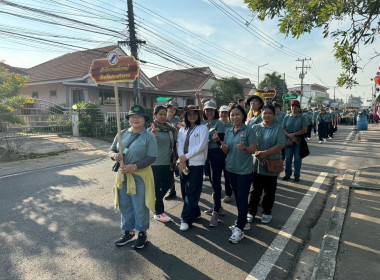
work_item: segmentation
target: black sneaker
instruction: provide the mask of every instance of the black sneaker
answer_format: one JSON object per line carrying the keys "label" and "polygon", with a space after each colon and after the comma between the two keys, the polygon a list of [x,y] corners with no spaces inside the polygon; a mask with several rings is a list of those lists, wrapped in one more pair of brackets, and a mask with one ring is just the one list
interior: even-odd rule
{"label": "black sneaker", "polygon": [[285,180],[285,181],[290,179],[290,176],[285,176],[281,179]]}
{"label": "black sneaker", "polygon": [[174,199],[176,196],[176,191],[174,191],[170,190],[167,196],[166,195],[164,199],[167,200]]}
{"label": "black sneaker", "polygon": [[135,245],[134,246],[135,249],[140,249],[144,248],[145,245],[147,241],[147,236],[145,232],[139,232],[137,240]]}
{"label": "black sneaker", "polygon": [[133,241],[135,236],[135,231],[133,230],[129,231],[125,231],[123,235],[122,235],[120,239],[115,242],[115,245],[119,246],[123,246],[127,244],[128,243]]}
{"label": "black sneaker", "polygon": [[299,182],[300,181],[300,177],[295,177],[294,180],[295,182]]}

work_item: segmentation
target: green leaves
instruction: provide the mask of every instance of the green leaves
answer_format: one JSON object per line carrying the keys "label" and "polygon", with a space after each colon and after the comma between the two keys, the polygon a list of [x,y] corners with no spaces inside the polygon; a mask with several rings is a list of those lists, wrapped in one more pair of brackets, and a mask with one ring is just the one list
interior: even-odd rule
{"label": "green leaves", "polygon": [[232,77],[230,78],[223,78],[219,80],[217,80],[211,89],[214,99],[215,99],[218,106],[224,105],[228,105],[231,102],[235,102],[239,99],[244,99],[244,86],[240,83],[236,77]]}
{"label": "green leaves", "polygon": [[[290,34],[294,37],[299,38],[305,33],[310,33],[315,27],[323,27],[323,37],[326,38],[330,35],[337,40],[334,46],[334,57],[342,64],[342,72],[338,79],[338,84],[342,86],[351,87],[356,84],[355,75],[360,67],[359,62],[361,63],[359,50],[361,45],[374,44],[380,23],[379,19],[380,15],[380,1],[368,0],[305,0],[301,1],[297,0],[276,1],[264,0],[245,0],[251,10],[258,15],[259,20],[265,20],[266,17],[272,18],[277,17],[279,22],[279,31],[287,36]],[[329,30],[339,22],[344,23],[349,22],[350,26],[343,25],[346,29]],[[374,55],[371,59],[380,56],[379,52],[374,51]]]}

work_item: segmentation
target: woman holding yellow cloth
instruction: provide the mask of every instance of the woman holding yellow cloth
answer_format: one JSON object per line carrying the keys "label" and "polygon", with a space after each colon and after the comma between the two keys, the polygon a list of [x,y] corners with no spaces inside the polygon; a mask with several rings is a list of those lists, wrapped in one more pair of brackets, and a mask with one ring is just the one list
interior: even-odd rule
{"label": "woman holding yellow cloth", "polygon": [[152,170],[150,166],[156,159],[157,147],[155,137],[145,129],[144,124],[150,119],[145,113],[144,108],[138,105],[133,105],[126,116],[131,126],[129,129],[122,131],[122,136],[123,158],[119,154],[119,148],[118,137],[116,136],[110,149],[109,156],[114,160],[119,161],[123,160],[123,164],[119,170],[115,182],[114,197],[115,195],[115,206],[118,207],[121,213],[121,228],[124,232],[120,239],[114,243],[118,246],[122,246],[135,240],[135,230],[139,231],[137,240],[135,245],[135,249],[140,249],[144,248],[147,238],[146,232],[149,228],[150,215],[149,210],[154,211],[154,182]]}

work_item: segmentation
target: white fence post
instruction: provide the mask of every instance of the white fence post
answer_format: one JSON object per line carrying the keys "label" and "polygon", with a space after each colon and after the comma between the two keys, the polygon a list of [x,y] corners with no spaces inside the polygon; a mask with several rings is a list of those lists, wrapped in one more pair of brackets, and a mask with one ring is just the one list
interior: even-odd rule
{"label": "white fence post", "polygon": [[78,137],[79,137],[79,113],[77,112],[73,112],[71,113],[72,117],[72,124],[73,132],[73,136]]}

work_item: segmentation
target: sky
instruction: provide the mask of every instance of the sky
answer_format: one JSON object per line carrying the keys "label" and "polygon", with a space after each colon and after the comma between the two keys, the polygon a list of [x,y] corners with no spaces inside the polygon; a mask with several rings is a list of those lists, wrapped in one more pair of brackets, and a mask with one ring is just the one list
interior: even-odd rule
{"label": "sky", "polygon": [[[167,70],[209,66],[217,78],[235,76],[239,78],[248,78],[257,85],[259,71],[261,81],[265,74],[275,72],[284,75],[289,89],[300,84],[299,75],[301,71],[301,60],[307,58],[304,65],[308,67],[304,80],[305,84],[318,84],[331,88],[327,91],[332,99],[337,78],[341,71],[340,64],[333,58],[333,48],[334,40],[330,38],[323,38],[322,30],[317,29],[296,39],[279,33],[277,19],[261,21],[249,10],[243,0],[134,0],[134,8],[137,38],[147,43],[140,46],[139,58],[146,63],[141,63],[141,69],[150,77]],[[64,54],[88,48],[95,48],[115,44],[121,40],[127,40],[127,0],[10,0],[0,2],[0,60],[14,67],[29,68]],[[357,78],[359,85],[351,89],[335,87],[336,98],[341,98],[345,101],[350,94],[362,98],[366,106],[371,98],[373,83],[370,79],[379,71],[380,59],[368,61],[374,52],[376,40],[372,46],[360,48],[361,64],[366,66],[358,72]],[[347,23],[334,23],[334,27],[343,28]],[[123,47],[124,51],[129,52],[128,47]]]}

